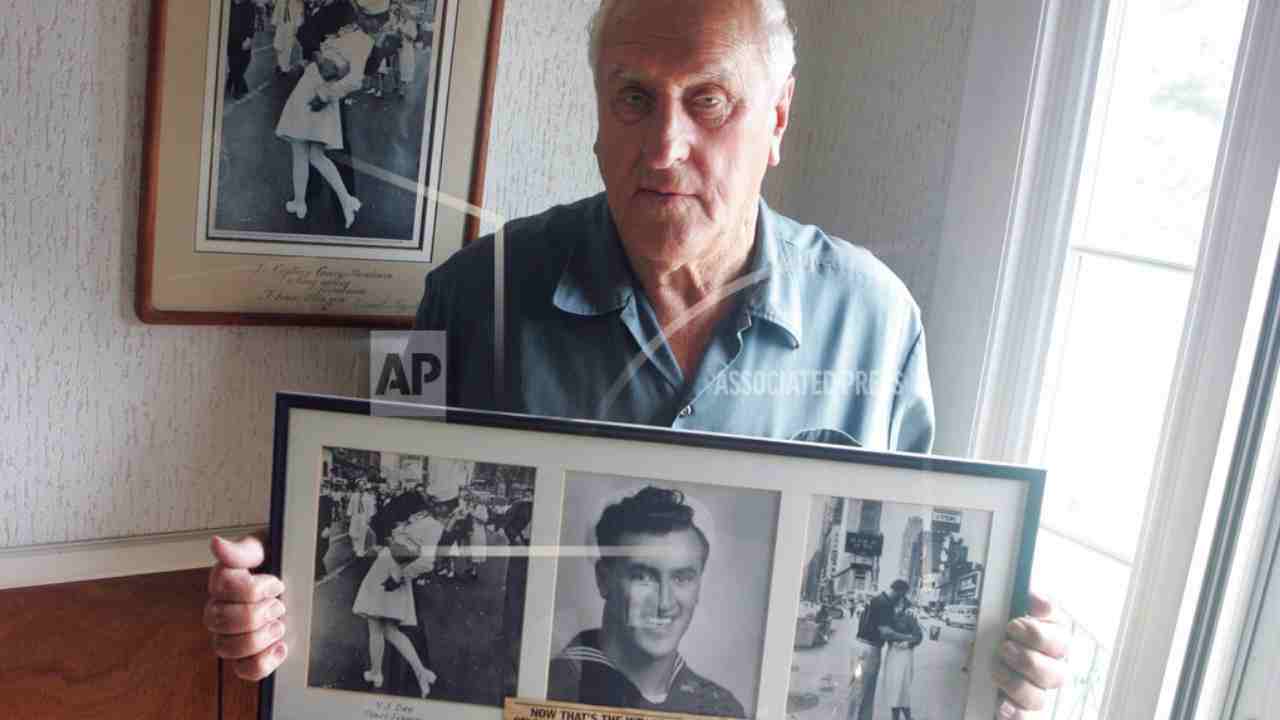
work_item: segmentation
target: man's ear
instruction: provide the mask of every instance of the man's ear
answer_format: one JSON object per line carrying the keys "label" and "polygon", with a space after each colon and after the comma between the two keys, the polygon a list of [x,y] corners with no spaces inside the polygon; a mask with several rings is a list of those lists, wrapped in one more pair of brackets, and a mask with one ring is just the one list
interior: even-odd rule
{"label": "man's ear", "polygon": [[774,122],[771,132],[771,141],[769,165],[774,168],[780,164],[782,157],[781,150],[783,138],[789,126],[789,122],[796,81],[794,75],[786,80],[773,110]]}
{"label": "man's ear", "polygon": [[606,560],[602,558],[596,561],[594,568],[597,587],[599,593],[602,598],[607,598],[609,569]]}

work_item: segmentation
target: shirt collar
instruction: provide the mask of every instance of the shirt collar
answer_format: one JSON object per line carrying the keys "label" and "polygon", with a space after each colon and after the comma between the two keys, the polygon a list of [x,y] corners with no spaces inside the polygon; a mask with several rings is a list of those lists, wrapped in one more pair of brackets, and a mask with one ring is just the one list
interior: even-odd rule
{"label": "shirt collar", "polygon": [[748,276],[754,285],[752,293],[746,304],[746,310],[749,315],[769,322],[786,333],[793,349],[798,348],[802,341],[802,316],[803,300],[800,274],[804,270],[797,261],[796,249],[778,214],[773,211],[762,198],[759,202],[759,218],[757,222],[756,241]]}
{"label": "shirt collar", "polygon": [[[600,193],[588,214],[583,232],[562,272],[553,296],[553,304],[562,311],[585,316],[599,316],[622,309],[632,300],[634,292],[632,273],[604,195]],[[795,262],[795,250],[776,213],[761,198],[754,247],[743,289],[750,294],[744,306],[747,314],[775,325],[786,333],[793,348],[799,348],[802,338],[802,292],[796,273],[802,269]]]}
{"label": "shirt collar", "polygon": [[632,300],[633,285],[630,267],[623,251],[618,233],[603,193],[596,196],[587,214],[585,226],[562,272],[553,296],[553,304],[562,311],[583,316],[597,316],[620,310]]}
{"label": "shirt collar", "polygon": [[[595,663],[607,666],[626,677],[622,670],[601,650],[602,629],[591,629],[579,633],[561,653],[560,658],[585,663]],[[667,682],[666,695],[669,696],[672,687],[680,674],[686,668],[686,663],[682,655],[677,653],[675,662]],[[656,704],[660,704],[666,701],[665,697],[660,699],[645,698]]]}

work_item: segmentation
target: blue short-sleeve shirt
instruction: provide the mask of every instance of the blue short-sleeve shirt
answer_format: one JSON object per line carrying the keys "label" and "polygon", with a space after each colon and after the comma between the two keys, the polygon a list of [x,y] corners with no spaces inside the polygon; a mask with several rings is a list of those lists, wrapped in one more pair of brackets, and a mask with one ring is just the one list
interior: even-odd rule
{"label": "blue short-sleeve shirt", "polygon": [[934,417],[920,311],[900,279],[866,250],[779,215],[761,201],[756,240],[746,274],[729,287],[737,304],[716,330],[694,375],[685,378],[666,342],[654,312],[628,262],[603,194],[508,223],[500,240],[490,235],[464,248],[427,276],[416,329],[448,331],[447,395],[452,406],[787,439],[854,444],[873,449],[927,453],[932,445]]}

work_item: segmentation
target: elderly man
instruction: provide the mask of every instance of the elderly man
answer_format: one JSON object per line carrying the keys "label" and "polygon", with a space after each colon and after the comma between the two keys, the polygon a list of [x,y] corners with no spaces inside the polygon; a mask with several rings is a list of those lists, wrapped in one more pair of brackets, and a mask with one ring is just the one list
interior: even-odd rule
{"label": "elderly man", "polygon": [[[861,445],[868,448],[928,452],[933,439],[933,413],[920,313],[902,283],[869,253],[774,213],[759,197],[765,171],[780,162],[793,94],[794,38],[781,0],[605,0],[592,23],[591,51],[600,126],[595,149],[606,193],[508,224],[501,259],[491,237],[469,246],[428,276],[418,318],[419,329],[447,330],[451,364],[447,399],[453,405]],[[209,615],[218,653],[248,679],[268,675],[284,657],[274,597],[283,591],[278,579],[250,574],[263,554],[255,539],[236,546],[217,539]],[[1066,633],[1051,619],[1052,607],[1036,598],[1030,616],[1010,623],[995,681],[1009,699],[1001,704],[1002,718],[1043,705],[1044,690],[1062,683]],[[496,261],[504,264],[505,315],[500,320],[479,309],[492,307]]]}

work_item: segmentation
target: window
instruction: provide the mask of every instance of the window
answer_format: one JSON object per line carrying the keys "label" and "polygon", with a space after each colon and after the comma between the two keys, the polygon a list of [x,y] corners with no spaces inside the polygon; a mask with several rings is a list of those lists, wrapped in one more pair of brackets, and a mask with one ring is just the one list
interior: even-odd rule
{"label": "window", "polygon": [[[1172,638],[1209,482],[1262,241],[1261,230],[1280,155],[1261,129],[1280,121],[1280,106],[1267,84],[1280,60],[1270,49],[1280,28],[1276,3],[1244,0],[1097,0],[1078,3],[1047,1],[1010,233],[973,442],[980,456],[1042,465],[1050,469],[1032,587],[1055,598],[1073,622],[1073,677],[1047,718],[1144,717],[1154,716],[1167,658],[1183,654]],[[1126,692],[1108,694],[1109,679]]]}

